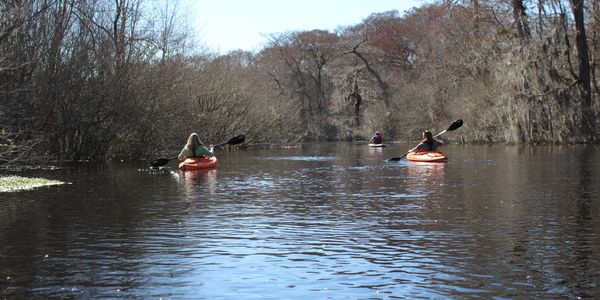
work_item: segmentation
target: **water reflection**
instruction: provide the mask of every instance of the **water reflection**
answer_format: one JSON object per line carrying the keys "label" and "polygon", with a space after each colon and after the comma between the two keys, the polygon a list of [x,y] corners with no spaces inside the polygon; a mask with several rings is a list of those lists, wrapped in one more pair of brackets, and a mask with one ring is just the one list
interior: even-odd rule
{"label": "water reflection", "polygon": [[299,161],[327,161],[334,160],[337,158],[330,156],[279,156],[275,157],[267,157],[263,159],[268,160],[280,160]]}
{"label": "water reflection", "polygon": [[435,163],[417,162],[407,161],[408,169],[408,174],[410,178],[419,178],[433,180],[443,180],[445,172],[446,167],[447,163]]}
{"label": "water reflection", "polygon": [[199,193],[208,193],[209,195],[213,195],[216,193],[217,183],[217,179],[218,169],[214,168],[212,169],[206,169],[190,171],[183,171],[173,172],[172,175],[178,182],[182,186],[183,194],[188,198],[192,198]]}
{"label": "water reflection", "polygon": [[446,163],[433,163],[417,162],[407,161],[407,179],[411,191],[427,195],[436,194],[440,194],[442,191],[442,187],[445,183],[445,173]]}
{"label": "water reflection", "polygon": [[365,146],[331,143],[291,149],[223,153],[217,170],[183,172],[173,171],[162,177],[138,171],[140,166],[121,164],[65,170],[61,179],[74,184],[0,197],[0,294],[0,298],[98,298],[275,299],[500,298],[600,298],[600,252],[600,206],[595,196],[599,191],[600,152],[594,148],[446,147],[449,163],[436,164],[383,161],[405,151],[408,146],[394,145],[375,152]]}
{"label": "water reflection", "polygon": [[376,157],[382,157],[383,153],[385,153],[384,147],[370,147],[369,146],[368,151],[369,156]]}

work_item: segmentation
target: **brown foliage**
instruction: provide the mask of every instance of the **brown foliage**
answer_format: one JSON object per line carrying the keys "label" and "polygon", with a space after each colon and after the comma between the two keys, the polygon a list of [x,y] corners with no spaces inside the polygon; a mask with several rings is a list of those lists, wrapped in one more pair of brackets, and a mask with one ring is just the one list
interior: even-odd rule
{"label": "brown foliage", "polygon": [[117,154],[144,156],[163,151],[176,151],[190,132],[199,132],[206,143],[224,142],[234,135],[245,133],[249,143],[367,139],[374,130],[382,131],[387,139],[416,139],[422,129],[442,129],[454,119],[463,118],[466,125],[446,139],[467,142],[543,143],[581,143],[598,141],[600,29],[598,1],[524,1],[514,0],[442,1],[414,9],[402,16],[394,11],[373,14],[358,24],[332,32],[321,30],[273,34],[268,45],[257,53],[238,51],[219,56],[196,51],[186,23],[178,23],[178,9],[169,6],[157,16],[142,8],[147,1],[5,1],[0,3],[0,111],[1,139],[10,141],[0,155],[6,161],[18,151],[67,159],[100,158]]}

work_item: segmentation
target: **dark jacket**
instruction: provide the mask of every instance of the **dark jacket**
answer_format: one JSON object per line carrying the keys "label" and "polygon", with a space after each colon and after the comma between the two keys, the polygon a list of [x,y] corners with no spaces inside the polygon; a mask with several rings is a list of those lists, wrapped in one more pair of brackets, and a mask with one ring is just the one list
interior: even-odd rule
{"label": "dark jacket", "polygon": [[373,135],[370,141],[370,143],[375,144],[381,144],[383,141],[382,137],[380,133],[377,133]]}
{"label": "dark jacket", "polygon": [[443,141],[439,140],[434,138],[434,139],[430,141],[424,140],[415,148],[415,151],[436,151],[439,146],[443,145]]}

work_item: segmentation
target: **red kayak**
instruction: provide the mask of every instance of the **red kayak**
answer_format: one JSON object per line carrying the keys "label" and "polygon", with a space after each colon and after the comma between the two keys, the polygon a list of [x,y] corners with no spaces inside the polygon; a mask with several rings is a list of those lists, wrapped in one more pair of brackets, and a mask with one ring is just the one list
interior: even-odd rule
{"label": "red kayak", "polygon": [[406,158],[410,161],[423,162],[445,162],[448,160],[444,153],[443,153],[439,151],[414,151],[416,152],[411,152],[407,154]]}
{"label": "red kayak", "polygon": [[191,158],[187,158],[179,164],[179,169],[185,171],[200,170],[205,169],[216,168],[218,164],[218,161],[216,157],[208,157],[202,156],[204,157]]}

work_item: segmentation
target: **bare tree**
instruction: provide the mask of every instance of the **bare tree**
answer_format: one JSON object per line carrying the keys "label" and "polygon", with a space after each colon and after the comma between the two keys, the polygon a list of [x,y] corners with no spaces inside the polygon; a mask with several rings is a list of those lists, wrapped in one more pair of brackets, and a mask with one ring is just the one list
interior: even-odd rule
{"label": "bare tree", "polygon": [[337,56],[336,35],[327,31],[315,30],[307,32],[289,33],[271,37],[270,47],[274,48],[285,68],[279,69],[285,73],[278,76],[279,83],[284,85],[290,91],[290,95],[298,101],[300,117],[308,124],[306,136],[319,139],[323,136],[330,136],[332,133],[325,131],[331,88],[327,65]]}
{"label": "bare tree", "polygon": [[530,31],[527,17],[526,8],[522,0],[512,0],[513,10],[513,14],[515,21],[515,25],[517,29],[518,35],[520,38],[525,39],[529,38],[531,34]]}
{"label": "bare tree", "polygon": [[584,0],[570,0],[571,7],[574,19],[576,34],[576,39],[577,59],[579,67],[577,82],[581,87],[585,107],[589,107],[591,100],[590,72],[589,55],[589,49],[586,34],[584,14]]}

